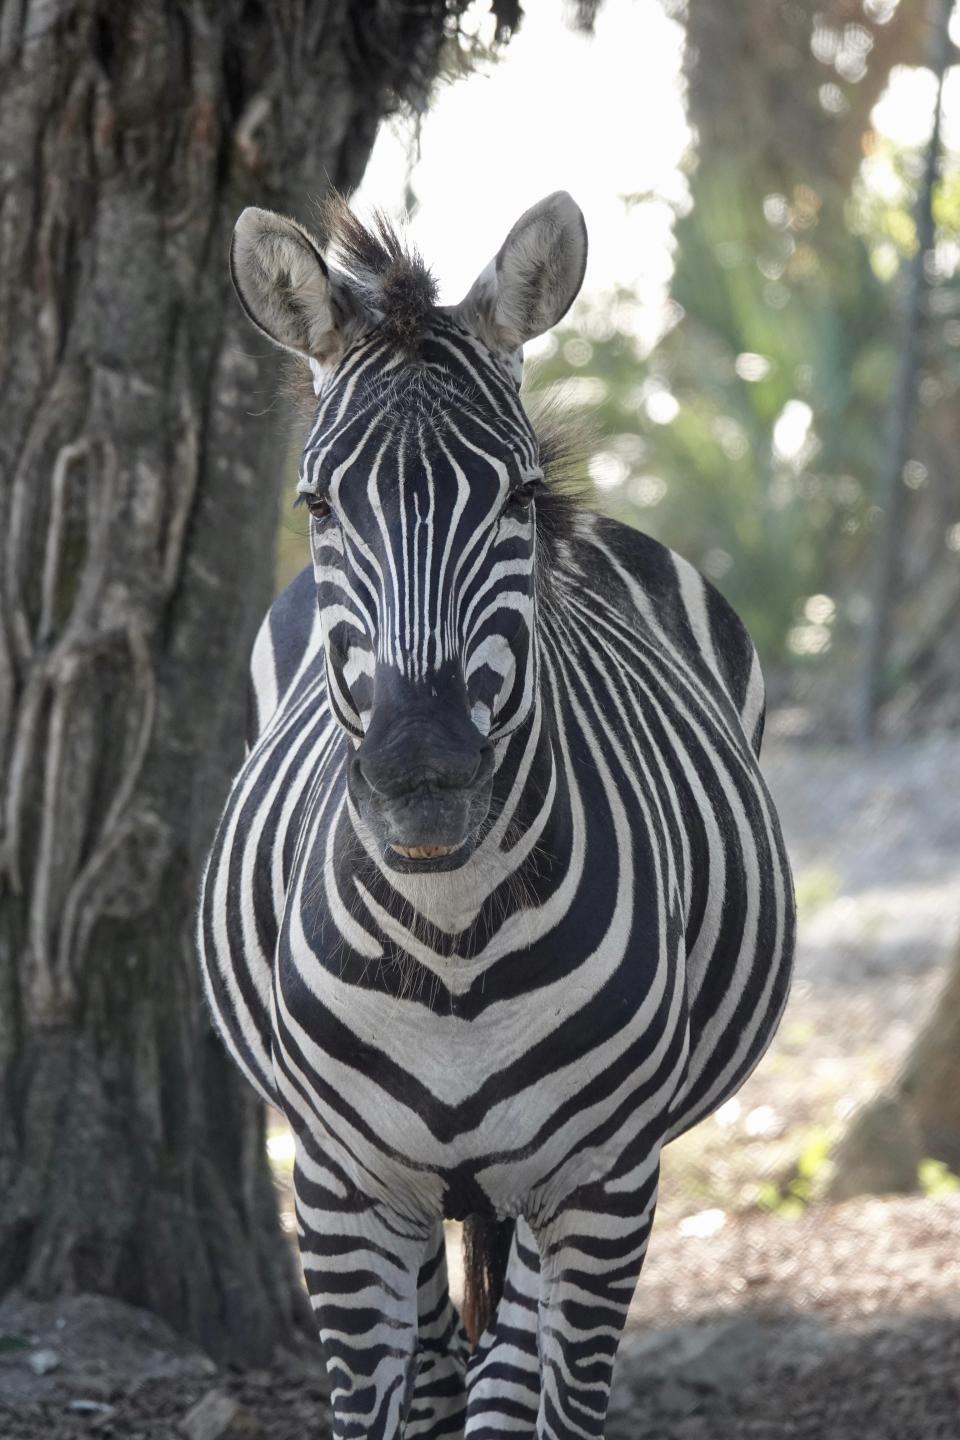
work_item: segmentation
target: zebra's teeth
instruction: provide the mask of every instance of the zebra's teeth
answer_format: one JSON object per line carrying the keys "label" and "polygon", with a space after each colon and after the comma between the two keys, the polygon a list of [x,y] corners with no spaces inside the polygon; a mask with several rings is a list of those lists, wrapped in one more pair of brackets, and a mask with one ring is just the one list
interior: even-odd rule
{"label": "zebra's teeth", "polygon": [[393,844],[390,848],[396,853],[406,858],[417,859],[428,859],[441,857],[452,853],[457,847],[453,846],[433,845],[405,846]]}

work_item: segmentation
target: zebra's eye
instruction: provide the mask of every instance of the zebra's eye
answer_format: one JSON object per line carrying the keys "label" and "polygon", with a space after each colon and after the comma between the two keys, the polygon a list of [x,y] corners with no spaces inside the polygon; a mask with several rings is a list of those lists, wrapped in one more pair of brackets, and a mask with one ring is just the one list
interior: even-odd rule
{"label": "zebra's eye", "polygon": [[317,519],[327,518],[332,512],[329,502],[324,496],[307,492],[301,492],[297,497],[295,505],[305,505],[313,517]]}
{"label": "zebra's eye", "polygon": [[542,475],[536,474],[525,479],[517,485],[512,487],[507,498],[507,507],[521,511],[526,510],[534,499],[545,491],[546,485]]}

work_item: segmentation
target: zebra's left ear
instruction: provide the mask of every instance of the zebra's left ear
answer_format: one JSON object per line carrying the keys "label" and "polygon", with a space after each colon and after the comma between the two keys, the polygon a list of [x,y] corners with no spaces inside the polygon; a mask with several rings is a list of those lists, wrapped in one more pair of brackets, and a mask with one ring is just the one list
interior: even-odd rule
{"label": "zebra's left ear", "polygon": [[455,318],[496,350],[513,355],[523,344],[553,327],[567,311],[582,286],[587,256],[587,234],[583,214],[568,193],[558,190],[527,210],[514,225],[499,251],[454,311]]}

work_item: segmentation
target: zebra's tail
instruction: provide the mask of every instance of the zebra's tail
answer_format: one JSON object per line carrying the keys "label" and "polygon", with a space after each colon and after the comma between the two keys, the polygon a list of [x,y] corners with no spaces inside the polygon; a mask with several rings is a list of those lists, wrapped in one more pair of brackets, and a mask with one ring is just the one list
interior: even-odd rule
{"label": "zebra's tail", "polygon": [[501,1221],[485,1219],[471,1214],[463,1222],[463,1242],[464,1282],[463,1319],[471,1346],[475,1346],[492,1319],[503,1292],[508,1259],[515,1223],[512,1219]]}

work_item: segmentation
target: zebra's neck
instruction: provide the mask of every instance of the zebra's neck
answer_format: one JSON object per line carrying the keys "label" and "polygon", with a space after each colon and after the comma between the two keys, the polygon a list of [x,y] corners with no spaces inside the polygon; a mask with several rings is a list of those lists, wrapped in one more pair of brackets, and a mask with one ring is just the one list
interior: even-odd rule
{"label": "zebra's neck", "polygon": [[349,814],[355,845],[346,847],[337,866],[341,893],[348,888],[356,894],[360,906],[397,947],[429,964],[434,951],[437,961],[464,960],[475,966],[529,943],[528,933],[544,899],[560,886],[569,848],[568,798],[560,789],[562,767],[558,764],[552,704],[549,695],[539,694],[523,724],[497,746],[497,764],[490,815],[473,855],[459,870],[431,875],[401,874],[388,869],[354,813]]}

